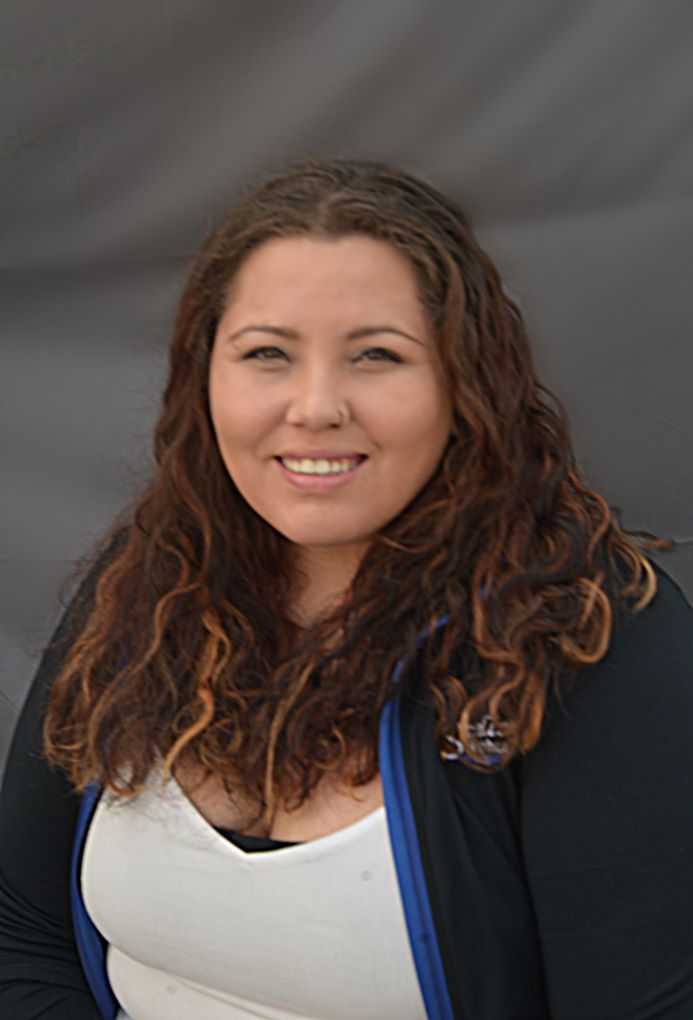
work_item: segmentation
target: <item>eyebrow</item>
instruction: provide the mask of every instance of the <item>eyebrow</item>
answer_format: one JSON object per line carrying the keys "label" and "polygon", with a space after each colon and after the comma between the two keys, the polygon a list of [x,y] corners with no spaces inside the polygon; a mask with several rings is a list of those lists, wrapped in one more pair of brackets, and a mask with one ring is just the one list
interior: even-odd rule
{"label": "eyebrow", "polygon": [[[301,335],[295,331],[287,328],[274,326],[266,324],[252,324],[244,327],[227,337],[227,340],[232,342],[238,339],[246,332],[263,332],[286,339],[301,341]],[[425,346],[423,341],[397,328],[385,325],[359,327],[345,334],[344,340],[362,339],[376,334],[389,333],[396,334],[421,345]]]}

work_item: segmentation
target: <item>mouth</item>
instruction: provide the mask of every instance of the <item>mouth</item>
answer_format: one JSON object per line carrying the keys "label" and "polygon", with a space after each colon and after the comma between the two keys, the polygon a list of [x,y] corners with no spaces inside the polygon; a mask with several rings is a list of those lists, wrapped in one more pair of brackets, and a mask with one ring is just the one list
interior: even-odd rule
{"label": "mouth", "polygon": [[323,495],[350,485],[359,477],[368,459],[364,454],[338,458],[306,458],[276,457],[274,459],[281,475],[292,488],[306,494]]}
{"label": "mouth", "polygon": [[367,459],[366,455],[355,454],[346,456],[330,458],[325,457],[317,458],[282,456],[274,457],[284,469],[295,475],[300,475],[310,477],[328,477],[348,474],[353,471]]}

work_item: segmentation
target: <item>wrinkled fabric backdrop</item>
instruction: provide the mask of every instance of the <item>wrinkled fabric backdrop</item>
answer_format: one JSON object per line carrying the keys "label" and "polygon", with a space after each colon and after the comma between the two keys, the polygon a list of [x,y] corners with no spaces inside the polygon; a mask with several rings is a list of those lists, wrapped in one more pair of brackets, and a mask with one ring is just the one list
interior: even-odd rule
{"label": "wrinkled fabric backdrop", "polygon": [[61,581],[152,471],[151,431],[158,412],[176,296],[191,254],[243,186],[287,160],[309,154],[389,159],[426,178],[462,202],[528,320],[541,373],[571,414],[580,463],[588,480],[622,511],[623,523],[682,540],[677,552],[657,557],[690,595],[693,591],[693,386],[693,254],[693,5],[687,0],[523,0],[292,0],[120,0],[5,0],[0,7],[0,280],[1,390],[0,768],[15,720],[44,644],[58,617]]}

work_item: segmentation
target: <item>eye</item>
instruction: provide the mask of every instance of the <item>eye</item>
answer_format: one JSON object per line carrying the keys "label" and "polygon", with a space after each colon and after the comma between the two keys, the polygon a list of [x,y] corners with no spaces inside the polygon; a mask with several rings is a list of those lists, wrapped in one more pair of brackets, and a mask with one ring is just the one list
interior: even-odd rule
{"label": "eye", "polygon": [[264,346],[251,349],[243,354],[241,360],[275,361],[286,357],[285,353],[278,347],[270,346]]}
{"label": "eye", "polygon": [[388,361],[395,363],[401,363],[402,359],[392,351],[381,347],[374,347],[363,350],[359,354],[355,360],[362,360],[368,362]]}

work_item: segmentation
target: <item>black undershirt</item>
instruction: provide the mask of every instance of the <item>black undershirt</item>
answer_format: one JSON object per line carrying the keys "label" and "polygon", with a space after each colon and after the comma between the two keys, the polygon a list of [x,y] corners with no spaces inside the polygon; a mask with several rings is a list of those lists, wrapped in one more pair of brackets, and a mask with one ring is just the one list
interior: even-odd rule
{"label": "black undershirt", "polygon": [[241,849],[247,852],[255,852],[268,851],[298,845],[296,841],[283,841],[270,838],[253,836],[239,833],[234,830],[214,826],[215,830],[225,838],[232,842]]}

